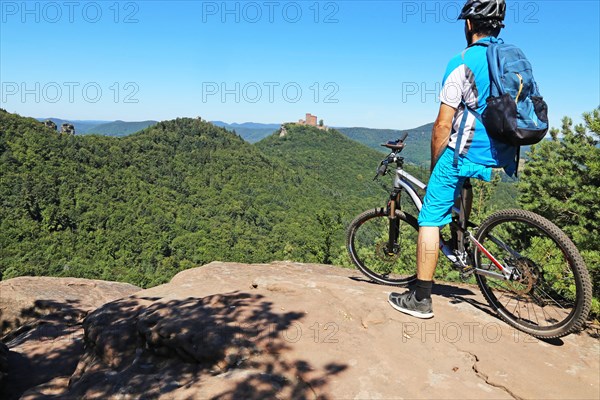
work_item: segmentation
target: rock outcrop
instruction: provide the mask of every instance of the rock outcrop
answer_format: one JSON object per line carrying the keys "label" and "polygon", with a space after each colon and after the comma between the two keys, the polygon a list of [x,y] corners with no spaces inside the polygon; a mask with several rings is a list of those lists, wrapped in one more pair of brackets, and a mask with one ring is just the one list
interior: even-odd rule
{"label": "rock outcrop", "polygon": [[15,332],[19,328],[32,322],[36,323],[43,319],[51,319],[64,322],[73,322],[81,320],[88,312],[110,301],[123,297],[140,290],[138,287],[124,283],[111,282],[74,278],[34,277],[20,277],[0,282],[0,336],[5,334],[9,331]]}
{"label": "rock outcrop", "polygon": [[22,399],[76,398],[119,399],[154,398],[158,399],[369,398],[597,398],[599,391],[599,342],[584,333],[549,342],[542,342],[515,331],[496,318],[473,287],[437,285],[434,294],[435,319],[423,321],[398,313],[386,303],[391,288],[368,283],[353,271],[329,266],[280,263],[265,265],[249,265],[215,262],[203,267],[182,272],[168,284],[149,289],[107,304],[90,313],[85,320],[85,351],[70,379],[58,378],[29,390]]}
{"label": "rock outcrop", "polygon": [[0,324],[3,328],[3,340],[10,350],[5,352],[0,344],[0,381],[4,371],[4,388],[0,387],[0,398],[5,399],[17,398],[26,390],[34,386],[49,382],[56,378],[67,380],[73,373],[84,351],[83,332],[82,321],[89,312],[108,302],[130,295],[141,289],[129,284],[70,278],[22,277],[0,282]]}

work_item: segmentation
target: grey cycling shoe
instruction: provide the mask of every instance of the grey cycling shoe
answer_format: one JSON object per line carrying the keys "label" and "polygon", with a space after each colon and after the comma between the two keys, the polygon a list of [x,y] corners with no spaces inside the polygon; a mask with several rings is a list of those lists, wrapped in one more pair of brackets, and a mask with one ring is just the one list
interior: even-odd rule
{"label": "grey cycling shoe", "polygon": [[432,303],[431,298],[422,299],[421,301],[416,300],[415,291],[409,291],[402,294],[393,292],[390,295],[388,300],[392,307],[401,312],[415,317],[424,319],[431,318],[434,316],[432,308]]}

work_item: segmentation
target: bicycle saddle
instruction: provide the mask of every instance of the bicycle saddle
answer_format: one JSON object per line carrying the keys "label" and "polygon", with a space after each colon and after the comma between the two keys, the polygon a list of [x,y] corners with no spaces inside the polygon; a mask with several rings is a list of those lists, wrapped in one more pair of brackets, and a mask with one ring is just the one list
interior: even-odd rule
{"label": "bicycle saddle", "polygon": [[402,142],[391,141],[384,144],[381,144],[381,146],[385,147],[394,151],[400,150],[404,148],[405,146],[406,145]]}

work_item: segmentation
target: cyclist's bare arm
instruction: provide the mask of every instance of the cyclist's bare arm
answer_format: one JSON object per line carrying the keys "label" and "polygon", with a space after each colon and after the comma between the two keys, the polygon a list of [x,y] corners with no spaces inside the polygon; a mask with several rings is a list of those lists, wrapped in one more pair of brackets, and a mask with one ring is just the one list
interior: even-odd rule
{"label": "cyclist's bare arm", "polygon": [[452,122],[456,109],[444,103],[441,103],[438,115],[434,124],[432,132],[431,149],[431,171],[448,143],[452,127]]}

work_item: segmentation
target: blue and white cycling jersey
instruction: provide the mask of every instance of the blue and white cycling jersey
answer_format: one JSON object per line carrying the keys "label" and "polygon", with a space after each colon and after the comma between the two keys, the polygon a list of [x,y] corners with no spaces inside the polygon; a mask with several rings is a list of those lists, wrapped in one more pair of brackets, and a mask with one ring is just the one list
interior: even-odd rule
{"label": "blue and white cycling jersey", "polygon": [[[486,101],[490,92],[490,80],[486,55],[487,47],[481,46],[471,46],[456,56],[452,58],[448,65],[444,78],[440,95],[440,101],[452,107],[457,109],[453,121],[453,126],[448,146],[454,150],[457,145],[459,129],[464,112],[468,112],[464,131],[459,145],[460,153],[474,163],[492,167],[503,167],[508,175],[513,175],[516,169],[516,147],[500,142],[489,137],[482,123],[471,113],[465,110],[463,101],[472,109],[482,114],[486,107]],[[479,40],[481,42],[490,41],[490,37]]]}

